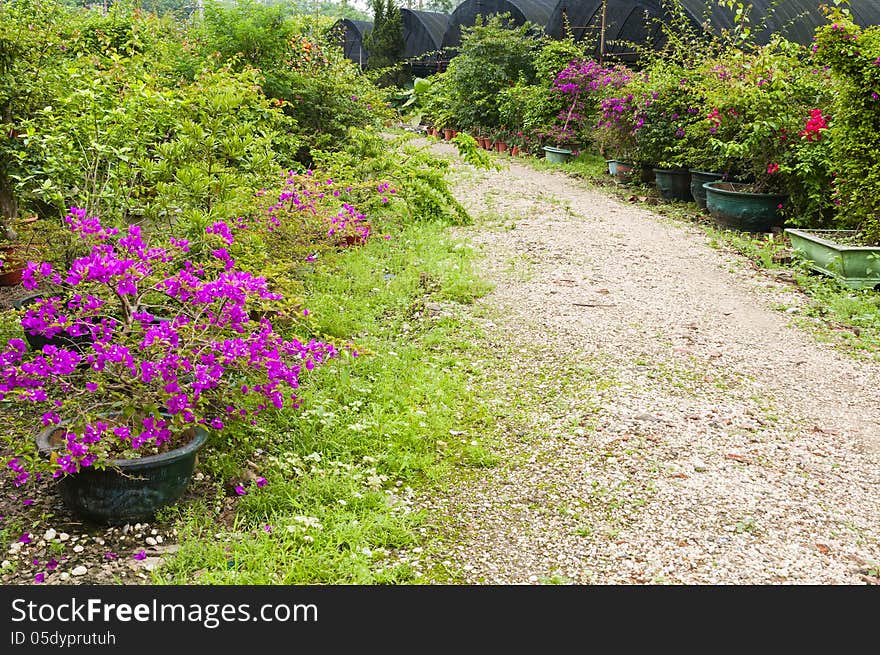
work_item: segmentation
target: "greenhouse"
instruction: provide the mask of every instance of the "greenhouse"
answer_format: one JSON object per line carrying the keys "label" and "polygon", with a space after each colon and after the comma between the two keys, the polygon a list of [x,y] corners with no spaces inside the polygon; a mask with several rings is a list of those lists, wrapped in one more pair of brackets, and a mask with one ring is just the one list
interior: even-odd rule
{"label": "greenhouse", "polygon": [[603,0],[559,0],[547,24],[546,31],[552,38],[562,38],[569,34],[577,41],[592,41],[594,45],[594,55],[614,54],[625,59],[633,50],[631,43],[659,45],[662,41],[662,34],[658,20],[663,16],[659,0],[632,0],[612,1],[607,3],[603,21]]}
{"label": "greenhouse", "polygon": [[341,38],[343,49],[343,54],[347,58],[363,67],[367,62],[368,54],[363,45],[363,40],[372,30],[373,23],[369,21],[364,21],[348,19],[341,19],[334,24],[334,28],[341,30],[342,34]]}
{"label": "greenhouse", "polygon": [[553,13],[557,0],[464,0],[453,12],[449,20],[449,26],[443,38],[443,49],[453,49],[461,44],[461,27],[476,25],[477,16],[487,16],[506,13],[510,13],[513,25],[521,25],[528,21],[542,27],[547,25]]}
{"label": "greenhouse", "polygon": [[[546,33],[555,38],[562,38],[569,32],[576,42],[591,39],[595,44],[594,55],[614,54],[623,59],[633,58],[633,44],[644,44],[656,48],[661,47],[665,39],[660,24],[669,20],[668,3],[656,0],[559,0],[546,23]],[[824,17],[818,3],[807,0],[757,0],[751,3],[751,22],[755,29],[755,42],[766,43],[774,33],[794,42],[804,44],[810,43],[816,27],[824,23]],[[704,0],[679,0],[678,4],[688,22],[696,29],[703,25],[710,25],[715,34],[734,27],[734,17],[731,11]],[[852,0],[850,7],[855,23],[862,25],[880,24],[880,3],[870,0]]]}
{"label": "greenhouse", "polygon": [[[423,644],[440,629],[458,640],[533,632],[543,641],[563,623],[583,633],[582,602],[525,602],[427,605],[404,598],[386,607],[387,588],[583,586],[880,586],[880,0],[463,0],[423,3],[227,0],[174,11],[171,3],[0,0],[0,564],[0,582],[13,599],[13,646],[158,642],[156,627],[190,629],[202,647],[286,643],[311,635],[322,646],[342,634],[355,643],[390,626],[398,643]],[[60,611],[92,613],[103,607],[88,625],[56,630]],[[112,604],[76,600],[98,585],[114,586]],[[343,612],[329,587],[364,587]],[[643,618],[612,608],[626,622]]]}
{"label": "greenhouse", "polygon": [[419,11],[401,8],[404,44],[403,56],[410,64],[415,74],[427,74],[436,70],[439,50],[441,49],[444,35],[448,27],[450,15],[438,12]]}

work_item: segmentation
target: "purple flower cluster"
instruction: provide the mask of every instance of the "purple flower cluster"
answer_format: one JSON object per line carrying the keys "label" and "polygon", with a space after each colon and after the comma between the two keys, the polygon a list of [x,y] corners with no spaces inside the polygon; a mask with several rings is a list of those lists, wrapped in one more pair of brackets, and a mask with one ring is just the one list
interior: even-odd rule
{"label": "purple flower cluster", "polygon": [[631,80],[631,72],[624,67],[605,68],[593,60],[572,60],[557,76],[554,82],[554,88],[560,93],[572,96],[587,92],[597,91],[607,87],[620,88]]}
{"label": "purple flower cluster", "polygon": [[[49,263],[28,263],[23,282],[27,289],[61,289],[37,299],[23,314],[21,324],[28,333],[49,339],[61,333],[90,336],[90,348],[76,349],[50,343],[33,352],[22,339],[11,339],[0,353],[0,398],[47,405],[38,415],[45,426],[58,425],[62,416],[77,416],[79,420],[63,430],[63,444],[51,461],[54,477],[76,472],[124,451],[158,448],[187,426],[201,424],[219,431],[235,420],[254,420],[253,415],[269,407],[281,409],[288,400],[296,408],[300,376],[337,355],[333,345],[316,341],[284,340],[268,320],[252,321],[249,310],[255,303],[282,298],[269,290],[266,279],[238,269],[225,248],[215,249],[207,262],[188,259],[189,241],[172,238],[161,248],[148,243],[135,225],[122,232],[102,226],[99,220],[74,207],[67,218],[68,228],[87,243],[88,253],[74,260],[66,271],[56,272]],[[233,247],[236,230],[247,226],[216,222],[205,230]],[[18,486],[31,477],[18,456],[5,463]],[[138,419],[122,424],[107,417],[127,410],[136,412]],[[347,205],[338,222],[363,221],[363,216]],[[147,310],[158,306],[159,316]],[[144,409],[161,408],[161,414]]]}
{"label": "purple flower cluster", "polygon": [[[282,190],[279,194],[277,202],[268,207],[269,230],[277,229],[289,214],[305,214],[325,223],[327,236],[332,238],[338,244],[344,246],[363,244],[370,238],[371,226],[365,214],[343,200],[344,194],[351,191],[351,186],[340,190],[332,178],[321,180],[312,169],[301,173],[291,170],[286,173]],[[393,194],[397,192],[386,182],[379,184],[377,190],[379,194]],[[388,202],[388,195],[382,195],[383,204]]]}

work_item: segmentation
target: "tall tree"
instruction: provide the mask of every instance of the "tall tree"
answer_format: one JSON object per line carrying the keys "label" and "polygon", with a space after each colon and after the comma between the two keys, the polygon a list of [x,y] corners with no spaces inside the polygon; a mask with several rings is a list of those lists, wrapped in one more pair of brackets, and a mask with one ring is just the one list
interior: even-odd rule
{"label": "tall tree", "polygon": [[[381,69],[387,69],[396,65],[402,58],[404,46],[402,20],[400,10],[394,0],[371,0],[374,18],[372,31],[364,39],[364,46],[368,53],[367,68],[372,70]],[[399,71],[389,70],[380,76],[376,83],[384,85],[393,85],[399,82],[400,75]]]}

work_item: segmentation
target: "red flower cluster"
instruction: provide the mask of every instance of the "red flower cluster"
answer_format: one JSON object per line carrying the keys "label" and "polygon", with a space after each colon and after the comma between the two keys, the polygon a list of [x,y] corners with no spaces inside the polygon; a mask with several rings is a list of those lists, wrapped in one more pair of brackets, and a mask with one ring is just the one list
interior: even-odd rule
{"label": "red flower cluster", "polygon": [[805,128],[798,135],[811,141],[817,141],[821,136],[821,130],[826,129],[828,126],[825,118],[822,114],[821,109],[814,109],[810,111],[810,116],[805,125]]}
{"label": "red flower cluster", "polygon": [[780,167],[778,163],[772,163],[768,165],[767,169],[767,173],[772,175],[778,172]]}

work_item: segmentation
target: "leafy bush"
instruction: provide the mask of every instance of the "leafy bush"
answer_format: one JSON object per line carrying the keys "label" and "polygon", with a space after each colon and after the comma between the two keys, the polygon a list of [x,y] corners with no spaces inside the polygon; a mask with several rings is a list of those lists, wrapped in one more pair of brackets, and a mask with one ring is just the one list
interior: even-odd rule
{"label": "leafy bush", "polygon": [[837,206],[838,223],[841,227],[860,228],[869,242],[880,244],[880,168],[877,153],[880,149],[880,47],[880,29],[876,26],[861,28],[853,23],[849,15],[836,10],[829,15],[829,23],[817,30],[815,49],[818,60],[830,66],[840,90],[833,109],[834,122],[830,127],[835,168],[834,202]]}
{"label": "leafy bush", "polygon": [[432,156],[425,148],[402,144],[401,140],[389,141],[373,132],[352,128],[344,149],[336,151],[319,151],[315,153],[316,166],[336,178],[359,181],[351,186],[354,197],[365,210],[378,207],[374,189],[386,184],[395,190],[394,200],[407,222],[440,221],[461,224],[470,222],[470,218],[463,206],[453,197],[446,177],[450,162]]}
{"label": "leafy bush", "polygon": [[626,88],[634,97],[635,158],[641,162],[662,168],[686,167],[684,143],[687,127],[699,120],[699,99],[694,88],[691,70],[673,62],[657,59],[642,73],[635,75]]}
{"label": "leafy bush", "polygon": [[450,63],[436,92],[447,97],[449,118],[455,126],[461,129],[469,129],[475,126],[500,126],[501,120],[498,105],[498,96],[503,90],[521,81],[529,85],[535,81],[535,69],[534,56],[541,44],[539,28],[527,22],[521,26],[512,26],[508,13],[483,19],[473,26],[463,28],[460,52]]}
{"label": "leafy bush", "polygon": [[305,166],[310,166],[310,148],[329,149],[346,137],[348,128],[375,125],[391,115],[380,92],[367,78],[360,74],[355,64],[344,58],[340,48],[330,43],[328,33],[333,22],[331,18],[312,16],[285,17],[280,6],[263,5],[252,0],[239,0],[230,8],[215,2],[206,7],[202,52],[207,59],[216,52],[214,59],[219,62],[230,60],[237,71],[253,67],[262,77],[263,91],[268,98],[277,99],[284,112],[296,121],[303,146],[296,159]]}

